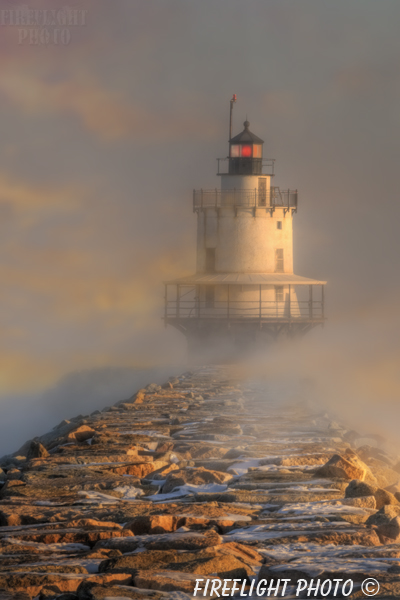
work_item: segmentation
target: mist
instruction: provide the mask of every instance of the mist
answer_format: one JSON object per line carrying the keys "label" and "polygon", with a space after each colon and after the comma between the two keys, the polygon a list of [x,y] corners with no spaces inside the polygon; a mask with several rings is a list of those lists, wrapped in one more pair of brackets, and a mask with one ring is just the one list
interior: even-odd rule
{"label": "mist", "polygon": [[[271,345],[260,355],[244,362],[243,373],[311,379],[318,402],[348,419],[350,426],[377,430],[396,446],[399,398],[399,314],[400,283],[398,273],[400,206],[398,188],[400,66],[399,6],[398,0],[301,0],[204,0],[200,3],[122,0],[116,5],[108,0],[69,2],[87,10],[86,25],[72,28],[70,44],[45,47],[19,43],[16,27],[2,26],[0,100],[3,117],[0,127],[0,269],[2,280],[0,358],[0,454],[16,450],[26,439],[38,435],[74,413],[86,413],[122,399],[153,379],[159,381],[186,364],[185,340],[179,332],[162,326],[163,281],[195,272],[196,219],[191,210],[192,189],[218,187],[215,159],[227,153],[229,99],[235,92],[239,98],[234,110],[234,133],[239,132],[247,115],[253,131],[266,141],[264,155],[276,159],[276,185],[299,190],[299,209],[294,218],[294,272],[327,281],[327,324],[299,342]],[[62,1],[32,0],[25,3],[33,8],[63,7]],[[0,8],[13,9],[13,2],[0,0]]]}
{"label": "mist", "polygon": [[2,399],[2,434],[0,440],[0,456],[16,451],[29,439],[42,435],[57,425],[61,420],[73,418],[79,415],[86,416],[96,410],[102,410],[113,405],[117,402],[128,399],[140,389],[151,383],[162,384],[170,377],[181,373],[184,368],[184,363],[173,366],[136,370],[132,368],[119,368],[95,369],[67,374],[53,387],[33,395],[29,394],[15,395]]}
{"label": "mist", "polygon": [[244,358],[241,365],[241,377],[245,380],[262,382],[266,390],[271,383],[280,386],[285,382],[290,384],[291,391],[297,398],[309,403],[349,430],[353,429],[363,438],[376,438],[380,447],[400,457],[400,439],[398,425],[400,418],[400,372],[398,367],[400,359],[397,341],[398,331],[393,331],[393,316],[389,311],[371,319],[370,315],[351,319],[338,319],[313,332],[303,339],[285,340],[272,344],[262,352],[253,353]]}

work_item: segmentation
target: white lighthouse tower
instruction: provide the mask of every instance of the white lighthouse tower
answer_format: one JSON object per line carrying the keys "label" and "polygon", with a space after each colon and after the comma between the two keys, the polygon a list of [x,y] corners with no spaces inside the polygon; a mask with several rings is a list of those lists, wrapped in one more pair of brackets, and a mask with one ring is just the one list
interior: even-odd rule
{"label": "white lighthouse tower", "polygon": [[[263,158],[263,140],[250,131],[250,123],[245,120],[243,132],[231,137],[232,109],[235,95],[231,101],[229,152],[228,158],[218,159],[218,175],[221,180],[220,188],[193,191],[193,209],[197,214],[197,269],[194,275],[166,282],[164,324],[174,326],[187,336],[190,349],[213,346],[222,343],[238,347],[263,339],[302,335],[315,326],[324,323],[324,282],[295,275],[293,271],[293,216],[298,206],[298,190],[282,190],[273,184],[275,160]],[[319,295],[314,291],[318,285]]]}

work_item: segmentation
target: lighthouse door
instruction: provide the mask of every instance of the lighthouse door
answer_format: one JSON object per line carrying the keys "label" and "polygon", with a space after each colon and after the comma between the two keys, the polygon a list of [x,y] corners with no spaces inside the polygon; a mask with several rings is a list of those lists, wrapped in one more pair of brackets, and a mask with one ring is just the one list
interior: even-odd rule
{"label": "lighthouse door", "polygon": [[261,206],[266,206],[266,179],[264,178],[259,178],[258,181],[258,205]]}

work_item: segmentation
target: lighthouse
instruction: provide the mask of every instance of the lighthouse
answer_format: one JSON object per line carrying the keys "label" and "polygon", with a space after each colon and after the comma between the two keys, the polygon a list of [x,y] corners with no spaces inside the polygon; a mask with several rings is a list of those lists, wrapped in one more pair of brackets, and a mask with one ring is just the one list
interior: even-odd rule
{"label": "lighthouse", "polygon": [[193,210],[197,217],[197,261],[196,274],[165,282],[164,324],[173,326],[186,335],[191,354],[219,347],[240,349],[279,338],[301,336],[325,321],[324,304],[324,282],[293,274],[293,218],[298,208],[298,194],[296,189],[282,189],[275,185],[275,160],[264,158],[264,141],[251,131],[249,120],[244,121],[242,132],[232,137],[232,110],[236,95],[230,102],[229,150],[228,157],[217,159],[220,186],[213,189],[193,190]]}

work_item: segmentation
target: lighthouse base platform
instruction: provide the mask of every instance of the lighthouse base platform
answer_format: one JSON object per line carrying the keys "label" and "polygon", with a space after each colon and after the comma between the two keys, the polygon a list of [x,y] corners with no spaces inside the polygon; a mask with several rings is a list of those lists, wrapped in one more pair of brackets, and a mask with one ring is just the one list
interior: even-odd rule
{"label": "lighthouse base platform", "polygon": [[175,319],[166,319],[166,325],[171,325],[185,335],[188,348],[188,356],[191,361],[204,364],[210,360],[214,362],[228,362],[263,349],[267,346],[273,344],[279,339],[293,339],[300,338],[318,326],[323,326],[325,319],[321,318],[305,319],[286,319],[272,320],[246,319],[240,320],[194,319]]}

